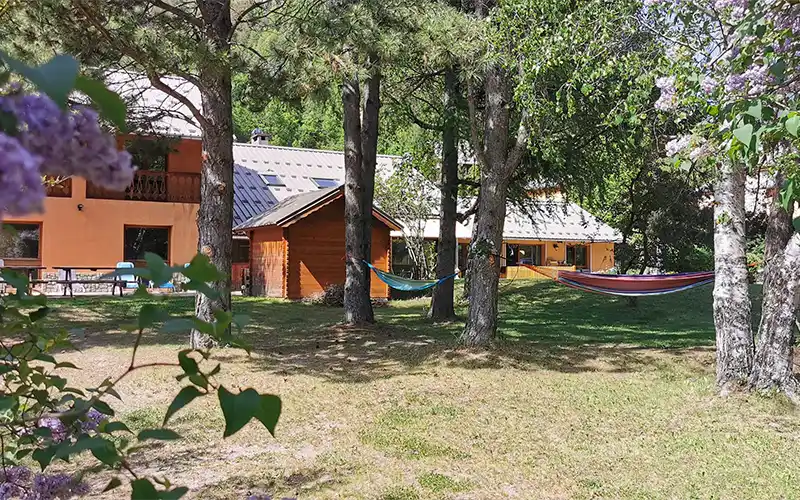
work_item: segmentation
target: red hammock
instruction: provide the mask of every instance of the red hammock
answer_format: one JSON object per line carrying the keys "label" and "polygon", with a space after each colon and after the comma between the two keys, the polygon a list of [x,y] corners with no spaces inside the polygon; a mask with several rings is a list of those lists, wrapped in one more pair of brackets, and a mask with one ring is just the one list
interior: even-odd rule
{"label": "red hammock", "polygon": [[532,265],[522,264],[538,273],[551,278],[558,282],[576,289],[609,295],[628,296],[660,295],[677,292],[708,284],[714,281],[714,271],[681,273],[660,275],[631,275],[584,273],[572,271],[557,270],[550,268],[542,268]]}

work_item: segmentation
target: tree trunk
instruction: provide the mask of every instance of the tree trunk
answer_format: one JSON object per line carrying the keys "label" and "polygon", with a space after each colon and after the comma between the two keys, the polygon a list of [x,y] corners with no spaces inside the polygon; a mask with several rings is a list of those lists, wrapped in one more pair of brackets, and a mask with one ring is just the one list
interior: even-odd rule
{"label": "tree trunk", "polygon": [[[758,390],[783,389],[792,397],[797,397],[797,388],[792,366],[793,356],[794,332],[797,308],[797,299],[800,280],[800,235],[794,234],[791,216],[779,203],[776,194],[770,206],[765,243],[765,265],[763,290],[762,313],[752,372],[749,381],[750,387]],[[783,177],[779,173],[775,179],[777,187],[782,184]]]}
{"label": "tree trunk", "polygon": [[479,209],[480,216],[475,223],[474,238],[470,245],[470,255],[469,310],[467,322],[460,338],[462,344],[468,346],[486,346],[496,337],[498,308],[498,290],[501,259],[502,237],[506,208],[506,183],[495,173],[490,171],[489,175],[483,176]]}
{"label": "tree trunk", "polygon": [[[204,154],[201,179],[201,199],[197,219],[199,238],[199,251],[208,256],[213,264],[225,275],[224,279],[209,284],[220,296],[213,298],[198,294],[196,300],[196,316],[206,321],[213,321],[215,310],[229,311],[231,306],[232,238],[233,204],[233,163],[232,78],[228,58],[230,50],[229,40],[232,28],[229,1],[209,2],[197,1],[204,21],[207,40],[216,53],[199,70],[200,89],[203,112],[208,125],[204,127],[202,143]],[[216,341],[194,329],[190,341],[193,348],[211,347]]]}
{"label": "tree trunk", "polygon": [[[439,238],[436,261],[436,277],[440,279],[453,274],[455,270],[455,258],[457,250],[456,228],[458,185],[459,180],[458,137],[457,107],[458,91],[458,78],[454,68],[449,68],[445,73],[444,112],[442,139],[443,150],[440,195],[441,193]],[[447,321],[455,318],[454,301],[454,279],[448,279],[434,288],[429,317],[435,321]]]}
{"label": "tree trunk", "polygon": [[715,200],[714,215],[715,222],[714,239],[715,261],[715,282],[713,294],[714,300],[713,307],[716,333],[717,385],[723,393],[746,382],[752,366],[754,352],[746,262],[745,221],[744,198],[746,174],[744,168],[725,162],[719,166],[714,193]]}
{"label": "tree trunk", "polygon": [[507,185],[514,166],[508,162],[509,130],[510,115],[509,104],[512,98],[506,75],[502,68],[496,66],[488,70],[484,86],[486,99],[484,123],[484,144],[482,152],[481,177],[481,192],[470,251],[469,315],[459,341],[466,346],[480,346],[489,344],[495,338],[497,327],[498,289],[501,259],[502,238],[506,209]]}
{"label": "tree trunk", "polygon": [[[380,61],[376,55],[370,54],[367,60],[369,66],[369,76],[365,83],[361,127],[362,166],[361,166],[363,183],[364,187],[361,198],[363,218],[363,235],[364,253],[366,260],[371,262],[372,215],[377,157],[377,149],[379,125],[380,95],[381,76],[380,71]],[[370,297],[371,272],[367,269],[364,292],[366,300],[370,305],[370,322],[374,321]]]}
{"label": "tree trunk", "polygon": [[365,211],[364,199],[366,190],[363,167],[360,98],[360,84],[357,77],[345,78],[342,87],[343,119],[345,146],[344,158],[345,168],[345,230],[346,272],[344,296],[345,323],[351,324],[373,323],[374,317],[369,295],[369,269],[362,261],[369,261],[369,234],[365,234],[365,229],[370,223],[364,219],[371,219],[371,210]]}

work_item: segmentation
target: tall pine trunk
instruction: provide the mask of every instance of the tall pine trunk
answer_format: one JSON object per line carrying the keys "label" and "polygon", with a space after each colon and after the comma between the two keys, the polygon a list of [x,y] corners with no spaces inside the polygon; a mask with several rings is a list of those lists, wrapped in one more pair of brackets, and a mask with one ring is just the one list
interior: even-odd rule
{"label": "tall pine trunk", "polygon": [[[793,350],[798,292],[800,282],[800,235],[794,233],[791,216],[779,203],[775,195],[770,206],[765,243],[765,267],[763,291],[762,313],[752,372],[749,381],[750,387],[759,390],[782,389],[793,398],[797,398],[797,383],[793,374]],[[779,173],[775,180],[775,186],[781,186],[783,178]]]}
{"label": "tall pine trunk", "polygon": [[[444,114],[442,137],[442,156],[440,196],[440,213],[439,236],[436,263],[436,278],[441,278],[451,275],[455,272],[457,245],[456,231],[457,215],[457,203],[459,176],[458,170],[459,166],[458,147],[459,140],[457,114],[458,86],[458,75],[452,66],[445,71]],[[454,301],[454,280],[448,279],[434,288],[429,317],[435,321],[446,321],[455,318]]]}
{"label": "tall pine trunk", "polygon": [[[361,128],[362,163],[361,168],[364,188],[361,196],[363,219],[363,239],[365,260],[371,261],[372,215],[377,156],[377,149],[379,122],[381,76],[378,57],[371,53],[367,59],[369,67],[369,76],[365,82],[364,89]],[[370,322],[374,321],[370,297],[371,273],[368,268],[363,292],[370,307]]]}
{"label": "tall pine trunk", "polygon": [[476,220],[470,250],[469,312],[467,322],[459,341],[466,346],[486,346],[496,337],[498,309],[498,291],[501,259],[502,237],[506,208],[506,183],[496,172],[489,172],[481,177],[481,194],[478,211],[480,215]]}
{"label": "tall pine trunk", "polygon": [[[208,42],[214,48],[214,54],[199,70],[200,91],[203,111],[207,124],[204,128],[202,142],[204,154],[201,179],[201,200],[197,218],[199,238],[198,247],[226,277],[209,285],[219,294],[214,298],[197,294],[195,311],[197,316],[206,321],[212,321],[216,310],[230,311],[231,306],[232,232],[233,210],[233,161],[232,80],[231,69],[228,62],[232,27],[229,1],[198,1]],[[196,330],[191,333],[191,346],[200,348],[213,346],[214,342],[212,338]]]}
{"label": "tall pine trunk", "polygon": [[519,150],[527,139],[524,129],[519,130],[517,137],[518,142],[513,153],[509,152],[510,103],[512,99],[507,73],[500,67],[496,66],[488,70],[484,84],[485,100],[483,143],[481,150],[481,189],[472,241],[470,245],[469,308],[468,318],[460,339],[461,344],[468,346],[486,346],[494,339],[497,330],[498,290],[503,230],[504,226],[508,182],[522,154]]}
{"label": "tall pine trunk", "polygon": [[363,202],[366,187],[362,165],[362,140],[361,133],[360,84],[357,76],[344,80],[342,87],[343,119],[345,146],[344,156],[345,168],[345,231],[346,271],[344,297],[345,322],[349,324],[371,323],[375,321],[369,295],[369,268],[362,262],[369,260],[368,250],[369,246],[368,236],[363,232],[369,223],[364,220],[371,217],[371,212],[364,210],[365,206]]}
{"label": "tall pine trunk", "polygon": [[722,162],[718,170],[714,194],[715,199],[714,218],[715,282],[713,294],[713,305],[716,334],[717,385],[723,393],[746,382],[753,362],[754,350],[751,322],[751,304],[749,296],[746,261],[745,220],[744,198],[746,175],[744,167]]}

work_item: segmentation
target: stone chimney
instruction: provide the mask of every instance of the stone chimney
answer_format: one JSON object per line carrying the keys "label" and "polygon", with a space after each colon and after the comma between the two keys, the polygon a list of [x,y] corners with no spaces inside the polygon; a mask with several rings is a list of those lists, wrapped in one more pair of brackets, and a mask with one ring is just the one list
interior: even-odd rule
{"label": "stone chimney", "polygon": [[253,144],[264,145],[268,145],[272,135],[268,133],[259,128],[255,128],[251,133],[251,138],[250,143]]}

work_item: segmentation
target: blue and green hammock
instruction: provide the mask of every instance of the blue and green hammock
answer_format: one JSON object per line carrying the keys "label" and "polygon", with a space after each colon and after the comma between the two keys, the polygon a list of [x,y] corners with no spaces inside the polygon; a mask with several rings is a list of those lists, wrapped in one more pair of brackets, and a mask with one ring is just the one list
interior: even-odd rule
{"label": "blue and green hammock", "polygon": [[392,288],[397,290],[406,291],[423,291],[434,287],[447,280],[454,278],[459,274],[455,273],[436,280],[419,280],[409,279],[386,272],[377,268],[369,262],[363,261],[368,267],[374,271],[378,278]]}

